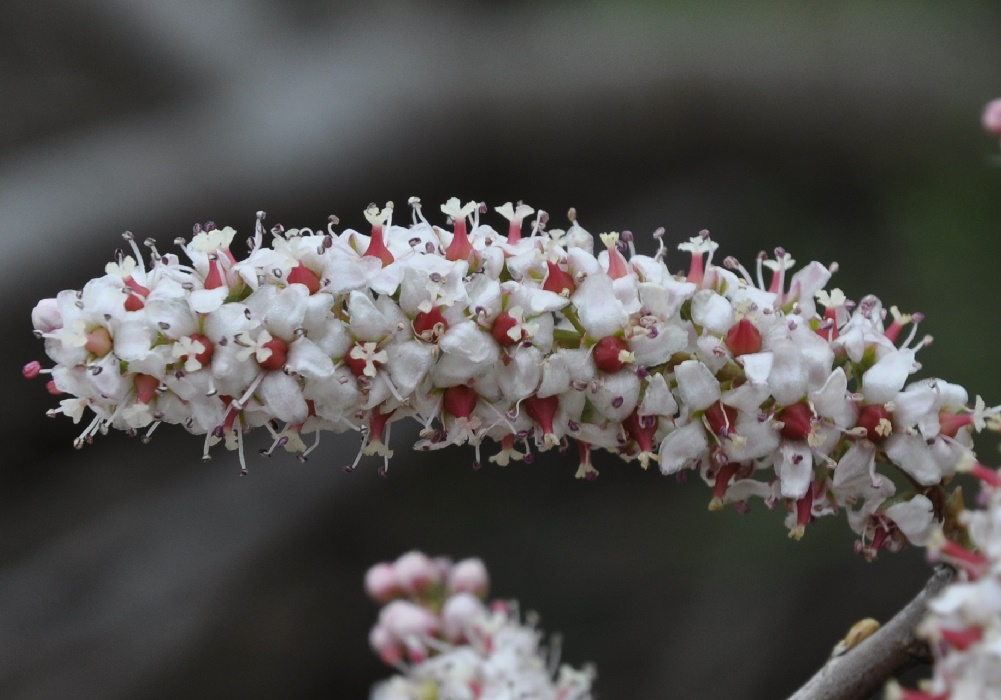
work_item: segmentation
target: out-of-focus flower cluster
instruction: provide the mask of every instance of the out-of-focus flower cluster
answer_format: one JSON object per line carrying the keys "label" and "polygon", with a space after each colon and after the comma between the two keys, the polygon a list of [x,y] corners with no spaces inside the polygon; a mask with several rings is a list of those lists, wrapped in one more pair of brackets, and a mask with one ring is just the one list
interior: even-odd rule
{"label": "out-of-focus flower cluster", "polygon": [[964,510],[957,519],[964,528],[963,542],[946,538],[940,531],[934,534],[928,544],[929,559],[954,566],[959,578],[928,603],[928,615],[919,626],[918,634],[927,641],[934,658],[934,676],[919,690],[905,690],[891,683],[886,696],[890,700],[1001,700],[1001,477],[996,471],[977,466],[975,472],[985,487],[981,497],[983,509]]}
{"label": "out-of-focus flower cluster", "polygon": [[[101,278],[37,304],[31,318],[55,366],[49,371],[36,362],[24,367],[27,377],[51,371],[50,391],[67,395],[56,410],[79,421],[87,408],[95,413],[77,444],[110,427],[151,434],[161,422],[179,424],[205,437],[204,455],[219,440],[243,454],[243,432],[261,426],[272,434],[273,444],[306,459],[324,430],[363,432],[360,457],[378,454],[388,466],[391,424],[407,416],[423,425],[419,450],[470,443],[479,467],[481,445],[487,437],[500,445],[489,460],[503,466],[539,450],[577,445],[581,457],[577,477],[595,477],[590,453],[597,447],[673,475],[694,472],[712,487],[711,510],[730,504],[743,511],[753,496],[786,510],[789,533],[798,538],[812,519],[844,510],[866,556],[911,541],[921,544],[946,514],[940,484],[972,462],[970,432],[996,417],[979,399],[972,408],[964,388],[938,379],[911,381],[917,351],[930,340],[916,334],[921,314],[903,314],[870,295],[855,302],[827,285],[834,267],[813,262],[793,273],[795,262],[782,248],[759,256],[751,271],[731,257],[716,265],[716,245],[705,232],[683,243],[684,269],[669,271],[663,230],[654,233],[660,249],[652,256],[636,254],[630,232],[601,234],[599,247],[570,211],[567,230],[547,230],[548,216],[522,204],[497,207],[505,235],[481,220],[486,205],[452,199],[441,207],[452,230],[429,223],[415,199],[409,228],[392,224],[393,204],[365,210],[372,231],[325,231],[272,229],[268,246],[261,213],[245,259],[232,253],[233,228],[197,227],[192,241],[178,240],[184,255],[161,254],[151,240],[148,266],[130,234],[131,256],[120,252]],[[908,487],[900,494],[891,476]]]}
{"label": "out-of-focus flower cluster", "polygon": [[559,648],[542,649],[541,635],[532,622],[521,622],[516,604],[503,600],[485,604],[489,574],[480,559],[468,559],[453,563],[445,559],[432,559],[419,552],[409,552],[392,563],[380,563],[366,572],[365,589],[373,600],[384,606],[370,634],[370,644],[383,661],[401,672],[373,689],[372,700],[411,700],[427,698],[447,698],[455,700],[505,700],[509,698],[537,698],[541,700],[585,700],[591,698],[592,669],[579,671],[558,663]]}

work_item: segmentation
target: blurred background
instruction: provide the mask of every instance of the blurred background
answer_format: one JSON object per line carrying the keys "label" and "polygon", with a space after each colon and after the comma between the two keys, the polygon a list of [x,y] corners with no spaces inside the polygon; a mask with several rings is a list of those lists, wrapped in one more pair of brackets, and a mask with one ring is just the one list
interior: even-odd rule
{"label": "blurred background", "polygon": [[897,0],[869,3],[537,1],[475,2],[7,0],[0,25],[0,231],[5,339],[0,482],[0,698],[365,698],[372,683],[388,674],[366,645],[377,610],[361,592],[365,567],[415,547],[431,554],[483,557],[494,575],[493,593],[540,612],[545,630],[564,634],[564,660],[598,664],[600,698],[780,698],[812,675],[851,624],[865,615],[885,619],[912,597],[929,574],[920,552],[910,551],[868,565],[852,553],[853,536],[841,518],[815,523],[801,543],[787,541],[781,515],[756,506],[748,516],[706,512],[709,490],[599,456],[597,482],[574,481],[576,459],[545,454],[532,464],[472,471],[472,448],[427,455],[409,453],[415,430],[396,425],[389,478],[378,478],[375,459],[346,475],[359,436],[329,437],[305,466],[286,456],[250,460],[250,476],[239,478],[236,456],[219,450],[211,464],[200,463],[200,439],[164,426],[147,447],[120,434],[100,438],[80,453],[70,447],[79,426],[43,416],[57,401],[18,370],[42,353],[28,320],[34,302],[101,274],[127,229],[168,249],[197,222],[214,221],[250,235],[257,209],[289,227],[323,227],[331,213],[360,228],[367,203],[421,196],[429,213],[451,195],[496,204],[519,199],[553,213],[553,228],[573,205],[586,229],[633,231],[647,253],[658,225],[673,245],[708,227],[724,252],[750,262],[758,250],[783,245],[799,259],[842,263],[835,283],[856,299],[871,291],[906,311],[925,311],[935,343],[920,353],[924,376],[942,376],[1000,403],[996,279],[1001,253],[1001,177],[996,144],[978,128],[981,106],[1001,93],[1001,4]]}

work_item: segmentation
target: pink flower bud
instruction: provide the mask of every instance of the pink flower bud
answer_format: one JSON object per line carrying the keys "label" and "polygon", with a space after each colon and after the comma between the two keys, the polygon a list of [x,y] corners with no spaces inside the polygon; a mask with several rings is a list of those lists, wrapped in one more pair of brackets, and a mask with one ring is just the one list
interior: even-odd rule
{"label": "pink flower bud", "polygon": [[63,325],[58,303],[56,299],[52,298],[48,298],[38,302],[32,311],[31,315],[33,327],[39,332],[48,333],[61,328]]}
{"label": "pink flower bud", "polygon": [[40,373],[42,368],[40,362],[36,361],[31,361],[25,365],[22,369],[23,376],[28,379],[35,379]]}
{"label": "pink flower bud", "polygon": [[448,592],[453,593],[471,593],[481,597],[485,595],[489,580],[486,568],[482,561],[477,558],[463,559],[454,565],[448,575]]}
{"label": "pink flower bud", "polygon": [[399,593],[395,571],[393,565],[386,563],[381,563],[372,567],[366,572],[364,586],[369,597],[380,603],[385,603],[393,599]]}
{"label": "pink flower bud", "polygon": [[370,646],[378,655],[383,662],[388,665],[393,666],[399,663],[402,658],[402,654],[399,643],[391,632],[385,627],[381,625],[376,625],[370,630],[369,637],[369,642]]}
{"label": "pink flower bud", "polygon": [[99,327],[85,334],[86,341],[84,347],[87,351],[98,357],[103,357],[110,353],[113,346],[113,342],[110,333],[107,328]]}
{"label": "pink flower bud", "polygon": [[988,103],[985,107],[982,116],[982,126],[987,133],[995,137],[1001,137],[1001,98],[997,98]]}
{"label": "pink flower bud", "polygon": [[402,641],[412,637],[421,637],[434,634],[439,629],[439,621],[435,614],[426,609],[408,601],[394,600],[384,607],[379,616],[379,624],[387,629],[395,639]]}
{"label": "pink flower bud", "polygon": [[439,582],[441,574],[439,569],[429,557],[419,552],[410,552],[397,559],[393,566],[397,582],[400,588],[407,593],[413,595],[419,595],[425,591],[429,585]]}
{"label": "pink flower bud", "polygon": [[470,593],[460,593],[450,597],[445,603],[442,610],[442,630],[446,638],[453,642],[459,642],[468,638],[468,631],[473,621],[486,615],[487,609],[478,598]]}

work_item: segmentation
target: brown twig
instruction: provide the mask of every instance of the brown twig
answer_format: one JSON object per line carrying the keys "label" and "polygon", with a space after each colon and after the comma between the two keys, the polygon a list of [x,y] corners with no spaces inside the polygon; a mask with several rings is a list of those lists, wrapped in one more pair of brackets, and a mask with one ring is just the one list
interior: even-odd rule
{"label": "brown twig", "polygon": [[955,578],[955,571],[947,566],[940,566],[920,593],[889,621],[869,637],[843,654],[832,657],[810,680],[791,696],[788,700],[867,700],[892,676],[928,659],[928,652],[925,643],[916,637],[915,630],[925,613],[928,601],[937,594]]}

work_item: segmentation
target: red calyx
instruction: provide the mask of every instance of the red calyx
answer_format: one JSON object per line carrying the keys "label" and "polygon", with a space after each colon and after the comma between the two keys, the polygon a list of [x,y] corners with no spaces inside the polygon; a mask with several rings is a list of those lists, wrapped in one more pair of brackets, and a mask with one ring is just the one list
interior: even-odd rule
{"label": "red calyx", "polygon": [[732,433],[738,416],[738,412],[736,408],[717,402],[707,408],[704,415],[713,433],[721,437],[725,437]]}
{"label": "red calyx", "polygon": [[558,294],[572,295],[576,290],[576,286],[571,275],[552,262],[547,261],[548,271],[547,277],[543,285],[543,289]]}
{"label": "red calyx", "polygon": [[835,309],[826,309],[823,320],[818,327],[815,332],[825,339],[833,341],[839,337],[839,333],[836,321],[836,313]]}
{"label": "red calyx", "polygon": [[311,295],[317,293],[321,286],[319,277],[311,270],[300,263],[289,272],[287,279],[289,284],[293,284],[297,283],[306,286]]}
{"label": "red calyx", "polygon": [[759,352],[762,347],[762,341],[760,332],[747,318],[743,318],[736,324],[729,329],[726,335],[725,342],[727,346],[735,356],[746,354]]}
{"label": "red calyx", "polygon": [[141,285],[132,277],[129,277],[124,280],[124,284],[132,290],[136,294],[142,297],[147,297],[150,293],[149,289]]}
{"label": "red calyx", "polygon": [[477,395],[474,389],[468,386],[462,385],[445,388],[443,396],[443,406],[446,411],[457,418],[468,418],[472,413],[475,407],[477,399]]}
{"label": "red calyx", "polygon": [[141,310],[144,306],[144,299],[149,295],[150,290],[136,282],[131,276],[123,281],[125,285],[134,292],[127,297],[124,303],[126,311],[136,311]]}
{"label": "red calyx", "polygon": [[449,326],[441,311],[440,307],[433,307],[429,312],[419,312],[415,317],[413,323],[414,334],[426,341],[431,342],[436,341],[441,334],[448,329]]}
{"label": "red calyx", "polygon": [[28,363],[22,368],[22,374],[27,379],[35,379],[40,373],[42,368],[39,361],[35,360]]}
{"label": "red calyx", "polygon": [[808,525],[812,518],[812,509],[813,501],[812,484],[806,494],[796,502],[797,512],[797,526],[803,526]]}
{"label": "red calyx", "polygon": [[57,388],[54,380],[50,380],[46,385],[46,389],[50,395],[61,395],[63,392]]}
{"label": "red calyx", "polygon": [[973,424],[973,415],[969,413],[961,414],[955,414],[944,411],[940,411],[939,416],[941,434],[949,437],[954,437],[962,427]]}
{"label": "red calyx", "polygon": [[518,243],[521,239],[521,231],[522,221],[517,219],[515,220],[511,220],[509,224],[509,232],[507,238],[507,242],[510,244]]}
{"label": "red calyx", "polygon": [[468,261],[473,251],[473,248],[468,238],[466,227],[466,221],[463,219],[457,219],[454,223],[454,235],[452,240],[445,252],[446,259],[453,262],[463,260]]}
{"label": "red calyx", "polygon": [[607,274],[612,279],[618,279],[627,276],[629,272],[628,266],[624,258],[615,247],[608,248],[608,255],[609,265]]}
{"label": "red calyx", "polygon": [[603,371],[608,372],[617,372],[624,366],[624,362],[620,358],[621,352],[628,352],[628,346],[624,339],[614,336],[605,336],[598,341],[594,347],[593,357],[597,367]]}
{"label": "red calyx", "polygon": [[221,395],[220,398],[228,408],[223,424],[216,429],[221,428],[223,433],[231,431],[240,412],[237,408],[233,407],[234,398],[227,395]]}
{"label": "red calyx", "polygon": [[880,427],[884,420],[891,421],[891,414],[882,404],[871,404],[863,407],[860,412],[857,422],[857,426],[867,429],[867,439],[874,443],[882,443],[889,435],[889,433],[881,434],[882,427]]}
{"label": "red calyx", "polygon": [[202,345],[205,349],[200,353],[197,354],[193,357],[204,367],[210,364],[212,356],[214,351],[214,347],[210,340],[205,336],[200,334],[194,334],[190,336],[192,341],[196,341]]}
{"label": "red calyx", "polygon": [[499,344],[506,347],[514,345],[520,342],[524,337],[523,331],[519,331],[514,339],[508,332],[517,325],[518,321],[513,318],[508,312],[502,312],[495,320],[491,328],[491,334]]}
{"label": "red calyx", "polygon": [[373,442],[381,442],[383,438],[385,427],[394,412],[394,409],[383,414],[378,407],[372,410],[370,418],[370,440]]}
{"label": "red calyx", "polygon": [[273,352],[265,361],[257,363],[265,370],[277,370],[282,368],[285,364],[287,360],[287,343],[283,340],[279,338],[273,338],[262,346],[269,349]]}
{"label": "red calyx", "polygon": [[630,438],[637,442],[641,452],[649,453],[653,453],[653,439],[658,427],[659,420],[657,416],[647,416],[639,417],[638,410],[634,410],[624,421],[624,426]]}
{"label": "red calyx", "polygon": [[209,264],[209,272],[205,279],[204,284],[204,289],[214,289],[225,286],[226,282],[224,273],[222,267],[218,261],[214,259],[210,259]]}
{"label": "red calyx", "polygon": [[382,226],[373,226],[373,228],[369,244],[363,256],[376,257],[381,260],[382,266],[384,267],[394,262],[394,257],[385,245],[383,237],[383,230]]}
{"label": "red calyx", "polygon": [[137,374],[134,379],[134,384],[137,394],[137,401],[142,404],[147,404],[154,398],[156,390],[159,385],[159,379],[150,375],[142,374]]}
{"label": "red calyx", "polygon": [[558,396],[555,395],[543,398],[534,395],[525,399],[524,403],[527,414],[542,427],[544,433],[549,434],[553,433],[553,419],[558,408],[559,404]]}
{"label": "red calyx", "polygon": [[950,646],[960,650],[965,650],[973,644],[979,642],[982,638],[982,630],[977,627],[970,627],[968,628],[959,630],[945,629],[940,629],[939,633],[942,639],[947,642]]}
{"label": "red calyx", "polygon": [[713,499],[722,499],[731,480],[740,466],[740,462],[728,462],[720,466],[715,478],[713,490]]}
{"label": "red calyx", "polygon": [[374,367],[378,368],[382,366],[382,363],[376,360],[368,360],[364,357],[353,357],[350,350],[344,358],[345,363],[354,375],[358,377],[364,376],[365,369],[370,361]]}
{"label": "red calyx", "polygon": [[804,403],[798,403],[786,407],[777,414],[776,418],[784,424],[779,433],[786,439],[800,441],[806,440],[811,431],[813,415],[808,405]]}

